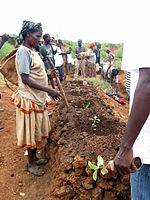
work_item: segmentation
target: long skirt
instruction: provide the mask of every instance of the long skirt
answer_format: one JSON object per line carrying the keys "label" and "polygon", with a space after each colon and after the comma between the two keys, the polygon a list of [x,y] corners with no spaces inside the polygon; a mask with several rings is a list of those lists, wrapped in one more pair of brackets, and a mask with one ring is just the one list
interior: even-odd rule
{"label": "long skirt", "polygon": [[[47,108],[47,104],[43,106],[40,106],[36,104],[30,100],[21,96],[17,94],[11,98],[11,102],[12,100],[16,106],[16,122],[17,142],[17,148],[22,148],[24,147],[33,149],[37,147],[42,145],[42,139],[47,138],[49,137],[49,133],[51,130],[50,121],[48,115]],[[51,104],[50,100],[48,103]]]}

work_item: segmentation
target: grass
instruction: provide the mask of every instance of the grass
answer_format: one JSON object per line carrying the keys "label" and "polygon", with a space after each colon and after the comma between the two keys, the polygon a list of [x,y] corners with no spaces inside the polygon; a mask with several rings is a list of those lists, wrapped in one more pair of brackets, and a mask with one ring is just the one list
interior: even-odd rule
{"label": "grass", "polygon": [[10,44],[7,42],[2,46],[2,48],[0,50],[0,61],[8,54],[14,49],[14,46]]}
{"label": "grass", "polygon": [[112,92],[110,84],[106,81],[102,79],[94,78],[88,78],[87,81],[92,82],[93,82],[95,86],[99,87],[106,93],[111,93]]}

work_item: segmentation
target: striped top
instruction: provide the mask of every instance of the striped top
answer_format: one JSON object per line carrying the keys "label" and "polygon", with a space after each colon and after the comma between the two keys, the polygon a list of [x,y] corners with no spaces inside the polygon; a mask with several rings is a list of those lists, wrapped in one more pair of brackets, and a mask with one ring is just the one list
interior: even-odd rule
{"label": "striped top", "polygon": [[129,71],[127,71],[126,76],[126,86],[125,84],[126,88],[126,91],[128,95],[129,96],[130,96],[130,92],[131,78],[131,72]]}

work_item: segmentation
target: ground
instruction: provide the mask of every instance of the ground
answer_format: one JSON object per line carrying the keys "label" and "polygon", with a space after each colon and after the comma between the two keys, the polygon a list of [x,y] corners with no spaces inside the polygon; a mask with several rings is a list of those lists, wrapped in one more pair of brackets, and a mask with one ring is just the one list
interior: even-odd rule
{"label": "ground", "polygon": [[[67,200],[71,199],[76,200],[81,199],[85,200],[96,199],[103,199],[107,200],[112,199],[130,199],[129,177],[119,177],[113,174],[110,174],[104,178],[100,174],[96,183],[92,179],[92,173],[87,164],[88,160],[96,164],[96,159],[99,154],[103,157],[106,163],[114,157],[119,148],[121,138],[124,132],[128,116],[128,101],[124,107],[108,96],[100,89],[95,87],[91,84],[84,86],[83,85],[82,81],[76,82],[70,81],[66,81],[63,85],[70,107],[68,113],[63,101],[58,102],[51,106],[49,109],[53,110],[53,115],[51,119],[52,129],[50,151],[50,162],[44,167],[45,175],[41,177],[36,177],[30,174],[26,170],[26,165],[27,159],[24,155],[24,151],[16,149],[15,115],[15,106],[9,101],[12,91],[5,86],[0,86],[0,90],[2,94],[2,99],[0,102],[0,107],[4,108],[4,112],[0,112],[0,120],[2,120],[2,125],[4,129],[0,130],[0,137],[1,141],[0,150],[0,200],[17,200],[21,199],[26,200],[34,199],[39,200]],[[96,116],[100,119],[100,123],[97,126],[96,131],[93,131],[89,118]],[[121,73],[120,91],[124,94],[124,73]],[[87,103],[90,102],[90,107],[86,109],[82,106]],[[80,86],[80,94],[75,88]],[[38,151],[40,156],[42,151]]]}

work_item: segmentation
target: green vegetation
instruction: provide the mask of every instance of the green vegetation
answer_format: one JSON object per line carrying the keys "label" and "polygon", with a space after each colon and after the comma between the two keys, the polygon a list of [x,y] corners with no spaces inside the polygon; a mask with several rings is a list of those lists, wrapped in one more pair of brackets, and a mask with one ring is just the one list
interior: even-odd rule
{"label": "green vegetation", "polygon": [[86,104],[87,103],[83,104],[83,108],[86,109],[88,109],[90,107],[91,103],[92,102],[89,102]]}
{"label": "green vegetation", "polygon": [[75,83],[72,85],[76,87],[75,88],[79,95],[80,95],[80,89],[81,91],[80,86]]}
{"label": "green vegetation", "polygon": [[100,119],[96,116],[92,117],[94,118],[90,118],[88,119],[92,121],[93,132],[94,131],[96,131],[97,125],[100,121]]}
{"label": "green vegetation", "polygon": [[93,171],[94,169],[93,176],[93,180],[96,181],[97,179],[98,170],[101,169],[101,174],[104,175],[108,173],[108,171],[105,166],[104,163],[104,159],[99,155],[97,158],[97,165],[93,164],[89,161],[88,160],[88,165]]}
{"label": "green vegetation", "polygon": [[93,82],[95,86],[97,86],[101,88],[105,93],[111,93],[112,90],[110,84],[106,81],[102,79],[94,78],[89,78],[87,79],[89,82]]}
{"label": "green vegetation", "polygon": [[6,42],[0,50],[0,61],[8,54],[14,49],[14,46],[11,44],[7,42]]}

